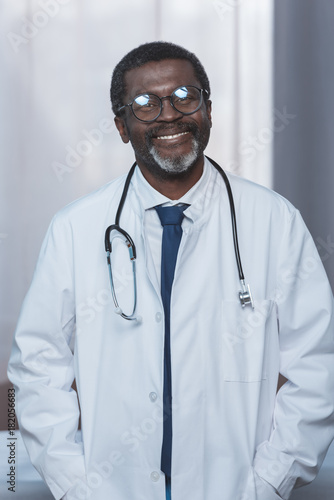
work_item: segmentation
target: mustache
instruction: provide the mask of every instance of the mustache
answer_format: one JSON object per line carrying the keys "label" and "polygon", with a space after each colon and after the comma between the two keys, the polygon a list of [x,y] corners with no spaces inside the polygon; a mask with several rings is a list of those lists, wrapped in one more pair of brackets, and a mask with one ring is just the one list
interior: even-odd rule
{"label": "mustache", "polygon": [[154,127],[146,132],[147,139],[151,139],[158,134],[163,135],[168,135],[168,132],[172,130],[174,134],[175,133],[190,132],[194,134],[199,130],[196,124],[192,122],[188,123],[183,123],[179,123],[161,124],[161,125]]}

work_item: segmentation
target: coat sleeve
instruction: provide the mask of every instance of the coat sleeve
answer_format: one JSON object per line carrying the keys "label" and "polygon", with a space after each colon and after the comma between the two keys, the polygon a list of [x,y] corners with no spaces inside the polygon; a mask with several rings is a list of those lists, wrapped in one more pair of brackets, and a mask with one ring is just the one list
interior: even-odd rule
{"label": "coat sleeve", "polygon": [[334,341],[333,298],[329,283],[316,247],[298,211],[292,214],[281,242],[277,281],[276,299],[278,306],[279,340],[280,344],[280,373],[288,379],[277,394],[270,437],[268,441],[261,443],[257,450],[254,461],[254,468],[258,475],[273,486],[282,498],[287,499],[294,487],[299,487],[312,481],[318,472],[334,435]]}
{"label": "coat sleeve", "polygon": [[79,411],[77,394],[71,387],[74,379],[73,356],[70,345],[75,325],[71,231],[69,224],[62,223],[60,216],[56,216],[51,224],[43,243],[30,289],[23,304],[14,338],[8,370],[8,377],[16,388],[17,416],[21,433],[32,463],[41,475],[56,499],[61,498],[74,484],[76,479],[85,475],[83,444],[76,439],[76,432],[78,428]]}

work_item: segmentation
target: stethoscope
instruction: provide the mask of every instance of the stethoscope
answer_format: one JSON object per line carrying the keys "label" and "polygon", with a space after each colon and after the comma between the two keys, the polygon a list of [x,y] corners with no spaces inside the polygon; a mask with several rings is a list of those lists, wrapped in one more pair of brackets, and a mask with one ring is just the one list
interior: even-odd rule
{"label": "stethoscope", "polygon": [[[120,217],[127,195],[131,179],[133,175],[136,165],[136,161],[132,166],[126,178],[122,194],[116,214],[115,223],[107,228],[105,234],[105,248],[107,255],[107,260],[111,290],[112,295],[115,307],[115,312],[127,320],[138,320],[138,317],[135,315],[137,303],[136,261],[136,247],[130,235],[123,229],[119,226]],[[134,291],[134,303],[132,313],[129,315],[125,314],[119,305],[116,295],[111,264],[112,242],[115,237],[121,238],[128,247],[130,260],[132,264]],[[246,284],[241,262],[238,240],[235,210],[234,202],[231,187],[228,179],[224,171],[215,161],[208,157],[206,157],[213,165],[221,175],[224,181],[227,191],[229,200],[233,238],[235,254],[239,277],[241,285],[241,289],[239,292],[239,298],[242,308],[249,304],[254,310],[254,305],[249,284]]]}

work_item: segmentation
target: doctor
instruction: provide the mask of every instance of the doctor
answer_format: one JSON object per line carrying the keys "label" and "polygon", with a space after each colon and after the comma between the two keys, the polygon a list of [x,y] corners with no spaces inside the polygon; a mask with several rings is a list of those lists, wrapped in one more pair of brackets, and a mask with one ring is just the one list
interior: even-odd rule
{"label": "doctor", "polygon": [[[237,265],[227,184],[212,162],[203,155],[211,130],[210,86],[206,73],[197,58],[183,48],[164,42],[155,42],[133,49],[115,68],[110,92],[116,125],[124,143],[132,143],[136,163],[122,207],[118,211],[124,187],[125,175],[63,209],[54,217],[43,244],[30,289],[25,300],[16,331],[8,374],[17,391],[17,412],[21,431],[31,460],[56,499],[129,500],[255,500],[288,499],[293,489],[314,480],[334,435],[334,370],[333,307],[331,290],[316,249],[299,213],[288,201],[268,189],[228,174],[235,209],[240,255],[246,279],[246,303],[240,301],[240,270]],[[136,245],[136,285],[128,251],[120,232],[111,228],[107,233],[107,248],[111,241],[110,276],[104,246],[105,230],[114,224],[117,210],[120,227]],[[277,393],[279,372],[288,380]],[[77,433],[80,412],[82,433]],[[70,387],[76,378],[77,393]]]}

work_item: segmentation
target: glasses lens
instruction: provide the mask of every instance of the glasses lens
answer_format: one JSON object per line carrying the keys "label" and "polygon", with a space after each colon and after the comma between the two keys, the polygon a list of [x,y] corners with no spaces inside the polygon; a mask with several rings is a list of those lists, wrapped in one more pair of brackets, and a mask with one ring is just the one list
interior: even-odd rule
{"label": "glasses lens", "polygon": [[172,97],[172,101],[174,108],[184,114],[189,114],[193,113],[198,110],[201,104],[202,100],[202,92],[195,87],[189,86],[185,86],[177,89],[173,92]]}
{"label": "glasses lens", "polygon": [[151,94],[144,94],[137,96],[134,100],[132,104],[132,108],[135,115],[139,120],[146,121],[153,121],[159,115],[161,108],[161,103],[160,99],[156,96]]}

